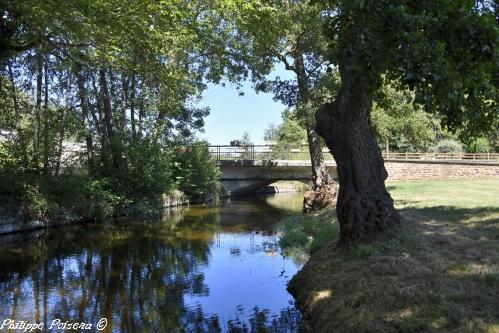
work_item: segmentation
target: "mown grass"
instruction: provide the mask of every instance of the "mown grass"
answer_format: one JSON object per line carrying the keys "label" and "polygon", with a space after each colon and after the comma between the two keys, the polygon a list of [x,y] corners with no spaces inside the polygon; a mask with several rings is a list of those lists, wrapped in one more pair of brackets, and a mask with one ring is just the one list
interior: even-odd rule
{"label": "mown grass", "polygon": [[499,180],[493,179],[414,182],[388,182],[388,188],[404,221],[390,240],[380,240],[349,250],[336,248],[332,242],[313,255],[305,267],[291,283],[290,287],[316,330],[329,332],[499,332]]}

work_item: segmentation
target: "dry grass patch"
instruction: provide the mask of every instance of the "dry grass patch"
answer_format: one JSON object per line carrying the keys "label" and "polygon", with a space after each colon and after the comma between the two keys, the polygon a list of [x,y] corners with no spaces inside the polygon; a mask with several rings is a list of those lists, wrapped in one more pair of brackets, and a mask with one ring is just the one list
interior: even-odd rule
{"label": "dry grass patch", "polygon": [[[332,244],[313,255],[305,267],[291,282],[289,288],[296,297],[315,332],[496,332],[499,326],[499,200],[499,196],[499,180],[476,181],[414,183],[410,182],[390,184],[390,189],[405,221],[392,239],[363,245],[351,250],[339,249]],[[316,298],[320,292],[324,297]],[[477,200],[481,195],[485,200]]]}

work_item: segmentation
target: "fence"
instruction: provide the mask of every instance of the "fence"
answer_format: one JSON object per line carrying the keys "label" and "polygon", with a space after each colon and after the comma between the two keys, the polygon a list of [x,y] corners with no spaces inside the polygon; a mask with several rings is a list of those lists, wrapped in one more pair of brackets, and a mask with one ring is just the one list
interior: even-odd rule
{"label": "fence", "polygon": [[[289,146],[273,145],[262,145],[240,146],[227,146],[224,145],[220,146],[209,146],[210,154],[217,160],[310,160],[310,155],[308,146],[304,145]],[[329,149],[323,149],[325,159],[333,160],[333,157],[329,153]]]}
{"label": "fence", "polygon": [[[310,160],[309,150],[307,145],[284,146],[285,145],[260,145],[240,146],[218,145],[209,147],[210,154],[217,160]],[[401,153],[382,151],[383,159],[390,160],[449,161],[486,162],[495,163],[499,163],[499,153]],[[323,150],[325,160],[334,160],[326,147]]]}

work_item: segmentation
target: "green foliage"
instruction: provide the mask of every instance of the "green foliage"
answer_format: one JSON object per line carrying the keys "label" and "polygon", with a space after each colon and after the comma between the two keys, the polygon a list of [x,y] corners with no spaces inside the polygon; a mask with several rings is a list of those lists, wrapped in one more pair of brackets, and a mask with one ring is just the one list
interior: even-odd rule
{"label": "green foliage", "polygon": [[[0,189],[2,200],[9,198],[5,193],[16,192],[18,202],[31,204],[44,214],[68,197],[73,197],[72,205],[88,207],[87,217],[103,218],[122,213],[127,205],[156,206],[162,194],[180,190],[197,199],[216,196],[219,190],[217,165],[210,159],[205,146],[194,143],[194,133],[200,129],[209,110],[196,107],[207,80],[218,81],[230,71],[233,77],[245,74],[221,52],[229,35],[219,10],[222,3],[174,2],[147,3],[128,1],[119,4],[109,0],[65,2],[61,1],[7,1],[3,3],[0,61],[1,68],[0,85],[0,129],[11,133],[11,139],[0,148],[0,168],[2,179],[15,178],[11,186]],[[66,193],[49,190],[72,184],[68,177],[70,163],[61,157],[65,154],[60,148],[70,141],[80,142],[75,165],[79,174],[72,177],[80,182]]]}
{"label": "green foliage", "polygon": [[397,90],[392,84],[384,84],[378,93],[377,98],[372,109],[372,124],[381,146],[385,147],[388,142],[391,151],[405,152],[416,151],[426,151],[435,141],[435,130],[440,127],[433,121],[428,113],[424,112],[420,106],[414,104],[414,94],[407,90],[403,91]]}
{"label": "green foliage", "polygon": [[124,205],[130,202],[117,191],[118,185],[115,179],[109,178],[102,178],[97,180],[92,180],[87,183],[85,190],[88,194],[90,201],[89,212],[88,210],[89,217],[100,220],[111,217],[121,212]]}
{"label": "green foliage", "polygon": [[463,152],[463,148],[461,143],[457,141],[450,139],[446,139],[441,141],[435,146],[430,149],[431,152],[440,153],[456,153]]}
{"label": "green foliage", "polygon": [[306,144],[307,140],[306,130],[301,126],[297,120],[290,118],[285,118],[283,122],[279,127],[277,139],[277,145],[293,145],[297,146],[301,145]]}
{"label": "green foliage", "polygon": [[477,138],[470,143],[467,147],[467,151],[471,153],[486,153],[491,152],[492,149],[490,143],[488,139],[484,137],[479,137],[481,138]]}
{"label": "green foliage", "polygon": [[429,112],[438,112],[444,125],[452,129],[462,128],[460,135],[463,139],[482,133],[489,133],[499,126],[499,115],[497,111],[498,81],[498,58],[499,26],[497,22],[497,7],[488,2],[462,0],[448,1],[418,1],[405,0],[395,2],[387,0],[331,0],[324,3],[329,14],[326,33],[330,42],[331,52],[328,58],[340,67],[341,72],[366,78],[373,93],[380,87],[383,74],[389,80],[400,83],[400,88],[407,87],[415,92],[416,101],[424,106]]}
{"label": "green foliage", "polygon": [[300,248],[309,253],[313,253],[324,247],[326,244],[339,238],[339,225],[332,217],[318,218],[311,218],[307,216],[292,216],[284,219],[280,224],[282,235],[279,241],[280,247],[285,251],[294,248]]}
{"label": "green foliage", "polygon": [[127,155],[131,162],[128,168],[117,175],[123,188],[123,192],[136,200],[146,200],[149,198],[159,197],[162,193],[166,193],[174,189],[176,184],[173,178],[175,155],[174,151],[175,147],[169,147],[166,151],[157,144],[148,141],[140,143],[134,143],[126,148]]}
{"label": "green foliage", "polygon": [[200,142],[186,149],[180,149],[180,153],[178,158],[178,162],[174,162],[175,166],[173,176],[177,184],[177,188],[181,190],[189,197],[203,201],[217,200],[221,192],[221,186],[219,181],[220,173],[217,163],[211,156],[208,149],[208,144],[205,142]]}

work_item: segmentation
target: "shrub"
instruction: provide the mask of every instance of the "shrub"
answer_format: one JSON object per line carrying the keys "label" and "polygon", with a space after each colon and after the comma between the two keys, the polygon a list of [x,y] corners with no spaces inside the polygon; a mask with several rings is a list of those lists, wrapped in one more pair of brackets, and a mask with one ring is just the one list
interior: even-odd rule
{"label": "shrub", "polygon": [[486,138],[482,137],[476,139],[469,144],[467,148],[469,152],[474,153],[487,153],[491,151],[491,146],[489,140]]}
{"label": "shrub", "polygon": [[218,198],[221,193],[221,186],[219,181],[220,173],[217,163],[210,155],[207,143],[200,142],[186,149],[181,150],[178,156],[175,156],[175,170],[173,174],[177,182],[177,188],[186,194],[187,196],[196,200],[207,201]]}
{"label": "shrub", "polygon": [[463,152],[463,147],[461,143],[457,141],[450,139],[446,139],[441,141],[437,144],[437,145],[431,148],[430,147],[430,152],[441,153],[456,153]]}
{"label": "shrub", "polygon": [[118,213],[121,208],[128,203],[126,199],[118,194],[120,192],[116,190],[117,185],[113,179],[106,178],[95,180],[90,180],[86,186],[86,190],[90,199],[89,217],[97,219],[102,219],[110,217]]}

